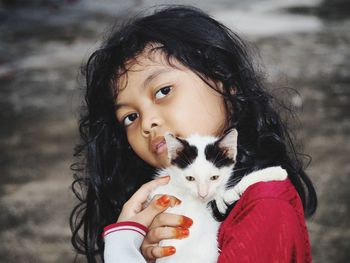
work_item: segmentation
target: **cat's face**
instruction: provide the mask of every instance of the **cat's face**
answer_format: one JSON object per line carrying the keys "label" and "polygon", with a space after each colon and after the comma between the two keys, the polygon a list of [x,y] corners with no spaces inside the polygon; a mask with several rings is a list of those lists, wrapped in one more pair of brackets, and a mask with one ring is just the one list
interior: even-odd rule
{"label": "cat's face", "polygon": [[176,175],[172,180],[175,180],[186,188],[190,194],[205,202],[212,200],[219,187],[226,184],[230,177],[235,163],[237,151],[237,131],[234,128],[219,139],[214,137],[193,135],[186,139],[177,138],[168,133],[165,137],[168,149],[168,156],[170,160],[171,167]]}

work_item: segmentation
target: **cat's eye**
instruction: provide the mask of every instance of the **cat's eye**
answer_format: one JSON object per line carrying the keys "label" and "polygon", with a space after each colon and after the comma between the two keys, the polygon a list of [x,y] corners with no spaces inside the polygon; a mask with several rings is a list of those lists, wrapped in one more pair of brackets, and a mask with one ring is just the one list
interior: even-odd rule
{"label": "cat's eye", "polygon": [[191,176],[186,176],[186,179],[189,181],[195,181],[195,178]]}
{"label": "cat's eye", "polygon": [[128,115],[123,119],[122,123],[123,121],[124,126],[129,126],[138,116],[138,114],[137,113],[133,113]]}
{"label": "cat's eye", "polygon": [[158,99],[165,97],[172,89],[172,87],[170,86],[165,86],[167,87],[160,88],[155,94],[155,98]]}
{"label": "cat's eye", "polygon": [[219,177],[219,175],[213,175],[215,176],[211,176],[210,179],[211,180],[217,180]]}

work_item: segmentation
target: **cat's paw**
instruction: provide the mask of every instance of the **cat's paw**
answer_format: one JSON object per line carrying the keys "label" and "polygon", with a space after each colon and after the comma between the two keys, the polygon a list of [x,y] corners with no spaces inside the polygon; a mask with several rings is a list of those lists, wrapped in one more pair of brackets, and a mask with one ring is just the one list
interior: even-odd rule
{"label": "cat's paw", "polygon": [[238,193],[232,188],[228,190],[224,193],[223,197],[224,201],[224,202],[228,204],[229,205],[230,205],[236,201],[240,199],[240,197]]}
{"label": "cat's paw", "polygon": [[225,213],[227,209],[227,205],[222,198],[214,200],[216,201],[216,205],[218,210],[221,214],[224,214]]}

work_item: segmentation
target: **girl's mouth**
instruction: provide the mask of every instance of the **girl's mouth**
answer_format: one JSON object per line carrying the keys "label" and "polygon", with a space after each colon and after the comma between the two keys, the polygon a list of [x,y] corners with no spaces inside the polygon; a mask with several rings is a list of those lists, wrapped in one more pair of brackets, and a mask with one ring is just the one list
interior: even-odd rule
{"label": "girl's mouth", "polygon": [[160,154],[164,152],[166,149],[167,148],[165,140],[163,141],[156,145],[156,146],[155,150],[156,154]]}

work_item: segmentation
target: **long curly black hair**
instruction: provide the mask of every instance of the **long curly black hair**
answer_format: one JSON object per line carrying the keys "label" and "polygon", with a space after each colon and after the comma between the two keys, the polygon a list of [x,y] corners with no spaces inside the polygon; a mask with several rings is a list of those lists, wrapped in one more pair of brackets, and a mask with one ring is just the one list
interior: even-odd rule
{"label": "long curly black hair", "polygon": [[[304,171],[303,163],[300,156],[295,150],[287,128],[275,106],[275,98],[265,89],[246,45],[239,36],[223,25],[200,10],[186,6],[173,6],[156,11],[150,15],[135,18],[116,29],[96,52],[90,56],[84,71],[86,82],[85,106],[81,110],[80,127],[81,143],[75,148],[75,156],[80,160],[71,166],[75,173],[72,188],[79,202],[72,211],[70,219],[73,245],[78,252],[86,255],[89,262],[97,262],[99,257],[103,262],[103,250],[104,246],[101,234],[104,226],[116,221],[123,205],[140,186],[151,179],[154,169],[137,156],[129,146],[124,127],[116,120],[114,101],[118,93],[117,89],[113,88],[121,73],[126,71],[125,63],[138,55],[151,43],[157,43],[156,47],[166,54],[168,60],[174,58],[194,72],[205,81],[209,79],[223,83],[223,91],[219,91],[225,99],[226,106],[229,111],[228,127],[236,127],[239,135],[236,171],[232,179],[232,184],[247,173],[254,170],[274,165],[280,165],[288,171],[289,177],[299,194],[303,204],[306,217],[312,215],[316,211],[317,201],[315,190],[310,180]],[[217,219],[224,220],[227,215],[218,215],[216,210]]]}

